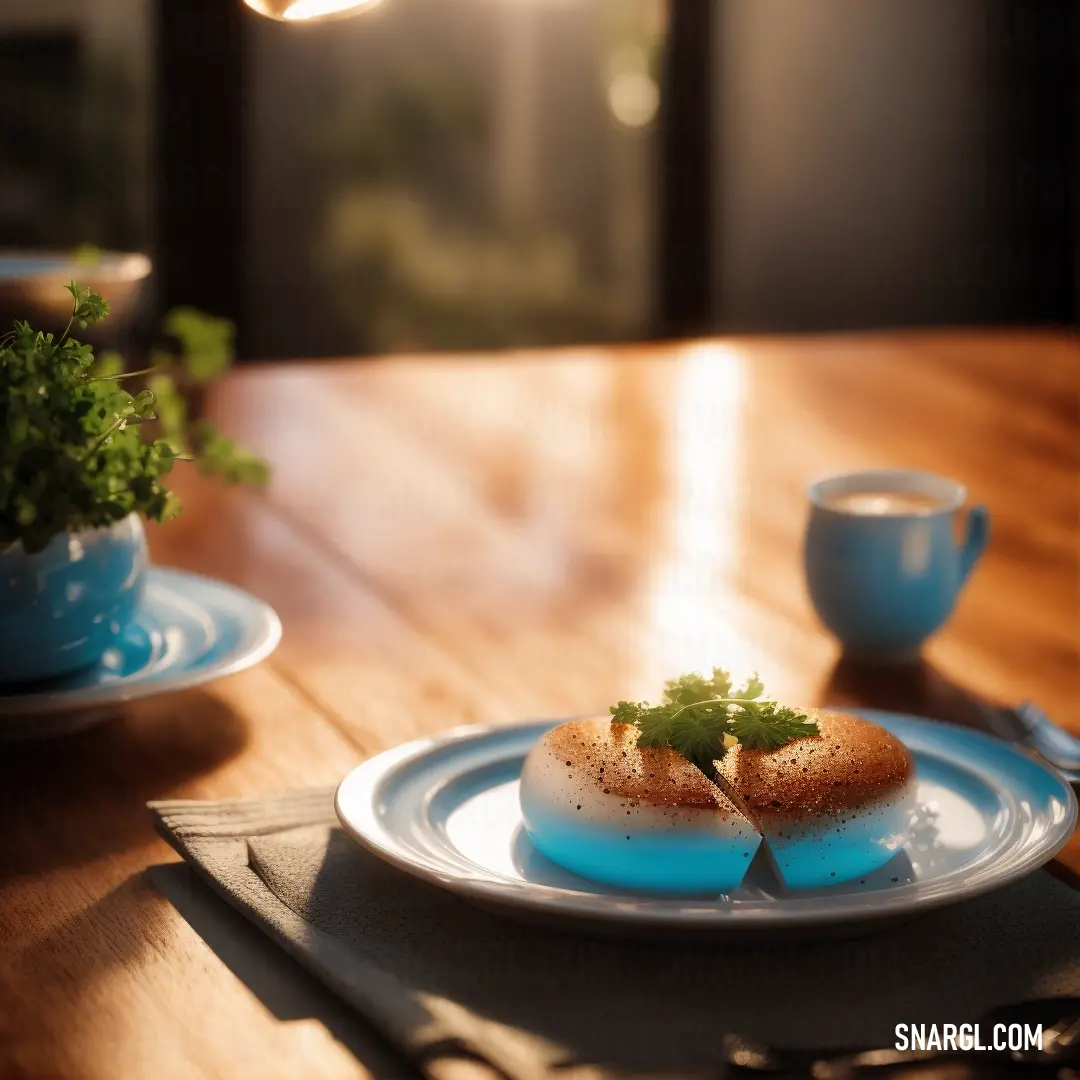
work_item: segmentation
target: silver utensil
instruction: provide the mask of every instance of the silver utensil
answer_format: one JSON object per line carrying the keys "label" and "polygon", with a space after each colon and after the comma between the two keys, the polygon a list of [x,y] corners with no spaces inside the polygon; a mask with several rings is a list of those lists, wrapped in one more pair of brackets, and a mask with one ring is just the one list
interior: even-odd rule
{"label": "silver utensil", "polygon": [[1070,784],[1080,784],[1080,740],[1054,723],[1045,712],[1030,702],[1024,702],[1014,707],[981,706],[980,711],[987,728],[998,737],[1034,751],[1062,774]]}
{"label": "silver utensil", "polygon": [[1029,738],[1029,745],[1058,768],[1068,771],[1080,770],[1080,739],[1055,724],[1042,709],[1031,702],[1024,702],[1014,708],[1013,712],[1027,730]]}

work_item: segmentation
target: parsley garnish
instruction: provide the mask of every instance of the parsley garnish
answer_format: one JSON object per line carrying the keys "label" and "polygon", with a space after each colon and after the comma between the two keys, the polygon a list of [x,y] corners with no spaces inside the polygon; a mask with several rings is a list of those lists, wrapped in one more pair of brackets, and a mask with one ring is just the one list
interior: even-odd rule
{"label": "parsley garnish", "polygon": [[612,723],[630,723],[640,730],[638,745],[644,747],[673,747],[710,777],[714,774],[713,762],[723,757],[727,749],[736,742],[749,749],[775,750],[796,739],[820,734],[817,725],[804,714],[761,697],[765,688],[756,674],[743,687],[733,690],[729,673],[719,668],[714,668],[710,679],[696,672],[666,683],[663,703],[659,705],[621,701],[611,707]]}

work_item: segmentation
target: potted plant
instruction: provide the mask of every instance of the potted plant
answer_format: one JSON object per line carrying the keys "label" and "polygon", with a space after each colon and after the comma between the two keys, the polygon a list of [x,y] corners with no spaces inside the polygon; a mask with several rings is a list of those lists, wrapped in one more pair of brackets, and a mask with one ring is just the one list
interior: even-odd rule
{"label": "potted plant", "polygon": [[[267,466],[200,421],[188,423],[186,408],[164,355],[165,370],[125,373],[116,355],[96,358],[91,347],[69,336],[74,325],[91,326],[109,313],[101,296],[72,282],[67,288],[74,300],[71,318],[60,336],[35,330],[22,321],[0,340],[0,683],[49,679],[95,664],[120,637],[140,605],[148,557],[142,519],[165,521],[180,512],[179,498],[167,487],[167,477],[177,459],[197,460],[204,471],[217,472],[232,480],[265,480]],[[166,422],[160,421],[153,381],[168,411]],[[127,380],[149,376],[147,384],[133,393]],[[156,437],[146,437],[146,424],[157,425]]]}

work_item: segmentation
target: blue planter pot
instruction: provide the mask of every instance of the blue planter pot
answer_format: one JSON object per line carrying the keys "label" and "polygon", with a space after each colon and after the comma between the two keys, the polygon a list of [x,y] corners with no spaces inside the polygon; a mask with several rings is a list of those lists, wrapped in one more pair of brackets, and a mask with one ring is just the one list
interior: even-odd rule
{"label": "blue planter pot", "polygon": [[56,677],[96,664],[121,635],[141,603],[148,561],[147,547],[141,519],[133,515],[108,528],[58,535],[40,552],[28,556],[18,544],[0,552],[0,682],[24,682]]}

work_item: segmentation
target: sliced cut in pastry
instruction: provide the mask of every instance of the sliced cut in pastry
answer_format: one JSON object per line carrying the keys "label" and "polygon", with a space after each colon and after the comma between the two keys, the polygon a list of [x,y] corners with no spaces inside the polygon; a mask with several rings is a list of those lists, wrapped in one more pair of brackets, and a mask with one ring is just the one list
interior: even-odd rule
{"label": "sliced cut in pastry", "polygon": [[908,838],[915,801],[915,773],[913,759],[905,746],[885,729],[847,712],[809,709],[804,712],[817,724],[819,735],[793,741],[772,751],[734,746],[717,763],[717,781],[762,833],[782,879],[789,888],[800,889],[830,885],[865,875],[889,861]]}

